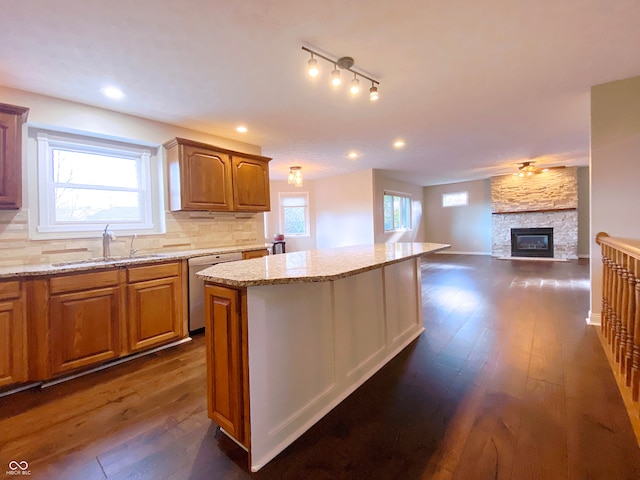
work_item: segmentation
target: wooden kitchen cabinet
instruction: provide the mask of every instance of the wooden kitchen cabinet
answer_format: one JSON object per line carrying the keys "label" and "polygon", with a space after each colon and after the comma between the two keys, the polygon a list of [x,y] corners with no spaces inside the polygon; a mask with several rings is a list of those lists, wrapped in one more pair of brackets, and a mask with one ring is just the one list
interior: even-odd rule
{"label": "wooden kitchen cabinet", "polygon": [[141,351],[183,337],[182,305],[183,289],[182,267],[180,261],[166,264],[131,267],[127,269],[128,279],[128,320],[129,348],[131,352]]}
{"label": "wooden kitchen cabinet", "polygon": [[269,158],[237,152],[182,138],[175,138],[165,144],[169,176],[169,202],[171,211],[214,211],[261,212],[270,210],[269,172],[268,167]]}
{"label": "wooden kitchen cabinet", "polygon": [[207,361],[208,416],[230,435],[248,448],[249,430],[249,411],[247,345],[246,304],[246,290],[238,290],[231,288],[209,285],[205,285],[206,347]]}
{"label": "wooden kitchen cabinet", "polygon": [[49,280],[49,332],[50,342],[48,354],[49,360],[48,376],[61,373],[114,359],[121,355],[121,324],[124,314],[124,296],[122,286],[122,272],[118,269],[104,271],[54,277]]}
{"label": "wooden kitchen cabinet", "polygon": [[268,255],[269,253],[267,249],[260,249],[262,250],[243,251],[242,254],[242,259],[245,260],[255,258],[261,258]]}
{"label": "wooden kitchen cabinet", "polygon": [[0,209],[19,209],[22,205],[22,125],[26,121],[29,109],[27,108],[0,103]]}
{"label": "wooden kitchen cabinet", "polygon": [[233,188],[234,211],[266,212],[270,210],[270,194],[269,181],[268,160],[252,157],[247,157],[235,154],[232,158]]}
{"label": "wooden kitchen cabinet", "polygon": [[28,380],[27,360],[25,299],[22,281],[5,281],[0,283],[0,387],[22,382]]}

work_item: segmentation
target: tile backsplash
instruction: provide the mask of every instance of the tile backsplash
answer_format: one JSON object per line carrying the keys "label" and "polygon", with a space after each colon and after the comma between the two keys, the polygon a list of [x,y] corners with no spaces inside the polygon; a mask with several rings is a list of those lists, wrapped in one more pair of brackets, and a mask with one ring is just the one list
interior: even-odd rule
{"label": "tile backsplash", "polygon": [[[134,248],[143,253],[161,253],[212,248],[264,244],[263,214],[238,213],[176,212],[166,212],[166,233],[159,235],[138,235],[134,242]],[[18,211],[0,211],[0,266],[10,266],[34,264],[43,264],[84,259],[102,256],[102,237],[54,240],[29,240],[28,209],[23,209]],[[121,235],[111,245],[111,252],[113,256],[128,255],[132,236]]]}

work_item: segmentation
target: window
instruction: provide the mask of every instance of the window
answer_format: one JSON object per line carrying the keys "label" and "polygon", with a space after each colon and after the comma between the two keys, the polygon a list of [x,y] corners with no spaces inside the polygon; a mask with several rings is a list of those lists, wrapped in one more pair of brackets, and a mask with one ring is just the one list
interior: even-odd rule
{"label": "window", "polygon": [[468,205],[468,194],[467,190],[462,192],[448,193],[442,194],[442,207],[464,206]]}
{"label": "window", "polygon": [[36,130],[38,159],[37,218],[32,218],[37,226],[31,236],[45,238],[94,235],[108,224],[111,230],[119,231],[162,233],[164,225],[162,217],[164,208],[159,189],[159,169],[156,156],[150,147],[101,138],[95,138],[71,133]]}
{"label": "window", "polygon": [[279,193],[280,215],[280,226],[281,232],[286,236],[310,236],[309,222],[308,193],[304,192],[299,193]]}
{"label": "window", "polygon": [[384,219],[384,231],[386,232],[398,230],[407,230],[411,229],[411,199],[408,195],[402,194],[385,192],[383,201]]}

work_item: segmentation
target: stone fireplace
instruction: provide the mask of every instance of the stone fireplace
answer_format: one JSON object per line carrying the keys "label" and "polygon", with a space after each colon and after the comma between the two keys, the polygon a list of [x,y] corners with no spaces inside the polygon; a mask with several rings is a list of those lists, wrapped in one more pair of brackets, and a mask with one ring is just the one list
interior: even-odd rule
{"label": "stone fireplace", "polygon": [[553,235],[553,228],[511,228],[511,257],[553,257],[554,252]]}
{"label": "stone fireplace", "polygon": [[577,203],[577,167],[556,169],[524,178],[510,175],[491,178],[492,218],[492,255],[499,258],[542,256],[539,248],[535,248],[536,242],[523,243],[524,248],[516,249],[516,253],[512,254],[512,230],[544,229],[553,232],[553,238],[543,257],[559,259],[577,259],[578,226]]}

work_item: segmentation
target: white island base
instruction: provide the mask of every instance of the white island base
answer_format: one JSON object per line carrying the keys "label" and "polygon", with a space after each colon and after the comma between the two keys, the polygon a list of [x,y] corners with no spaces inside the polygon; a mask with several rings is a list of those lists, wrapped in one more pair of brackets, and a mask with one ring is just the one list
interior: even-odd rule
{"label": "white island base", "polygon": [[[250,470],[257,471],[294,441],[388,362],[423,332],[420,263],[420,253],[345,274],[293,282],[244,286],[221,284],[220,270],[205,270],[204,275],[207,285],[207,331],[210,417],[248,450]],[[240,326],[243,344],[238,353],[232,346],[234,331]],[[232,381],[236,373],[245,376],[230,387],[226,385],[227,372]],[[447,245],[429,244],[408,244],[433,247],[422,254],[443,249]],[[225,291],[238,293],[237,300],[228,300]],[[234,309],[240,312],[237,322],[232,319]]]}

